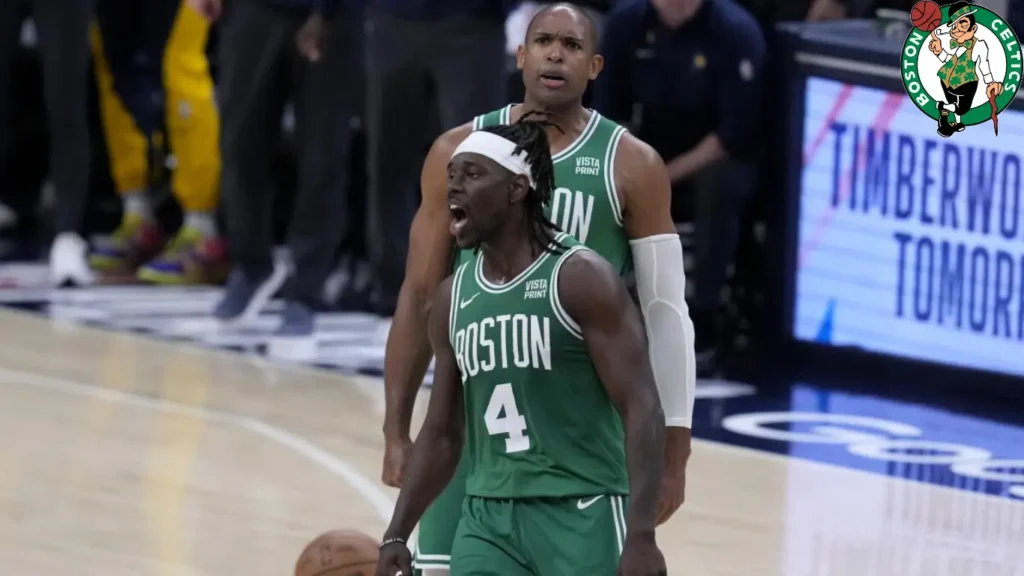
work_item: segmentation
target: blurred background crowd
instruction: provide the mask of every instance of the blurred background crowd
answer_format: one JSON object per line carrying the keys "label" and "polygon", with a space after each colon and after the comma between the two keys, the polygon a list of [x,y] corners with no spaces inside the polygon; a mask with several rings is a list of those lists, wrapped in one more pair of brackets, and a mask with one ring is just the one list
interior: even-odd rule
{"label": "blurred background crowd", "polygon": [[[513,57],[531,16],[544,4],[503,0],[3,0],[0,4],[0,126],[0,227],[9,247],[31,247],[21,256],[48,259],[52,281],[61,286],[119,282],[227,285],[214,314],[223,320],[238,317],[280,294],[286,302],[280,334],[309,334],[316,310],[356,310],[390,317],[402,279],[410,224],[418,199],[419,170],[429,144],[442,132],[523,96]],[[773,28],[777,22],[870,17],[880,10],[909,10],[907,0],[578,0],[597,22],[606,69],[590,88],[584,103],[626,126],[662,154],[674,183],[673,214],[687,249],[689,292],[700,352],[706,356],[735,342],[756,307],[765,208],[781,200],[781,192],[761,184],[774,131],[772,124]],[[1024,29],[1021,1],[980,1]]]}

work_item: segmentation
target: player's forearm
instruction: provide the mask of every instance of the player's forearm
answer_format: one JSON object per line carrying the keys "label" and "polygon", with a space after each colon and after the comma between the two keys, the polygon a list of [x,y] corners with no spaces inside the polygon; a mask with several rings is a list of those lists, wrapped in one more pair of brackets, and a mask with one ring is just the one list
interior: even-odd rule
{"label": "player's forearm", "polygon": [[692,451],[691,444],[691,429],[687,427],[677,426],[666,426],[665,439],[666,458],[673,456],[681,459],[684,464],[688,459]]}
{"label": "player's forearm", "polygon": [[432,356],[427,330],[430,297],[413,290],[402,287],[386,346],[384,374],[385,404],[384,435],[390,438],[408,438],[416,395],[422,383]]}
{"label": "player's forearm", "polygon": [[627,409],[624,420],[627,464],[630,488],[630,504],[627,522],[627,535],[653,534],[657,519],[657,504],[663,467],[665,434],[664,417],[660,406],[653,392],[649,394],[637,393]]}
{"label": "player's forearm", "polygon": [[414,445],[403,485],[390,524],[385,532],[384,539],[395,538],[407,539],[427,508],[442,492],[453,477],[461,455],[463,438],[456,430],[438,431],[425,427],[418,436]]}
{"label": "player's forearm", "polygon": [[685,298],[686,281],[681,244],[678,235],[673,233],[651,236],[630,241],[635,268],[639,305],[650,335],[648,346],[649,357],[666,423],[666,426],[691,428],[696,384],[696,365],[694,347],[694,329]]}

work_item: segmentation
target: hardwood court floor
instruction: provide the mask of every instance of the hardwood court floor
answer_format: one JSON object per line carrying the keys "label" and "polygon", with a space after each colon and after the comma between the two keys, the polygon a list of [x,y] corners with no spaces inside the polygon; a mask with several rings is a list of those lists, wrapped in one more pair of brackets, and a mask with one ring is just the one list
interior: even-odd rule
{"label": "hardwood court floor", "polygon": [[[396,492],[379,485],[382,398],[378,381],[270,364],[264,360],[61,323],[16,312],[0,311],[0,560],[3,574],[42,576],[93,575],[116,576],[227,575],[288,576],[304,543],[329,528],[353,528],[379,538]],[[658,532],[672,574],[760,576],[1009,576],[1024,573],[1024,504],[697,440],[689,473],[688,500],[682,511]]]}

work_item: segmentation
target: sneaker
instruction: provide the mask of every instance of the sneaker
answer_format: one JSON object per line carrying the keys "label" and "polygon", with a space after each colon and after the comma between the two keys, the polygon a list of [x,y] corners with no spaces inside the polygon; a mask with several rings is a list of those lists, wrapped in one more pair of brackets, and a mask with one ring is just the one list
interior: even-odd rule
{"label": "sneaker", "polygon": [[275,333],[275,336],[294,337],[300,337],[309,336],[313,334],[315,326],[315,316],[313,310],[301,302],[293,301],[287,301],[282,316],[282,323]]}
{"label": "sneaker", "polygon": [[93,283],[93,275],[88,265],[86,256],[88,248],[86,243],[79,235],[72,233],[62,233],[56,237],[51,248],[49,256],[49,271],[52,284],[58,287],[77,286],[87,285]]}
{"label": "sneaker", "polygon": [[137,273],[138,279],[149,283],[165,285],[203,284],[219,284],[225,281],[229,269],[226,249],[221,239],[205,237],[199,230],[183,226],[174,239],[167,246],[162,253],[140,267]]}
{"label": "sneaker", "polygon": [[127,214],[110,238],[97,242],[89,258],[89,263],[94,270],[106,273],[130,272],[157,255],[164,245],[164,236],[157,225],[136,214]]}
{"label": "sneaker", "polygon": [[266,340],[266,355],[272,359],[293,362],[310,362],[316,359],[318,351],[318,344],[315,332],[315,319],[313,310],[301,302],[290,300],[285,303],[281,326]]}
{"label": "sneaker", "polygon": [[252,278],[240,269],[235,269],[229,274],[225,289],[222,297],[215,307],[213,313],[214,317],[224,322],[231,322],[248,319],[259,313],[284,284],[288,276],[288,267],[282,263],[276,263],[271,274],[262,277]]}

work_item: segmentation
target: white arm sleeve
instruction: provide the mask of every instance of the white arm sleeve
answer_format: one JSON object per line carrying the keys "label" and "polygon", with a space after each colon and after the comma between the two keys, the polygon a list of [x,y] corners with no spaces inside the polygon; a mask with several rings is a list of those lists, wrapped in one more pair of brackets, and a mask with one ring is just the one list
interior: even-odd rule
{"label": "white arm sleeve", "polygon": [[681,243],[677,234],[663,234],[629,241],[634,262],[639,302],[646,325],[652,369],[666,419],[666,425],[691,428],[695,396],[696,374],[694,343],[694,329],[685,299],[685,275]]}

